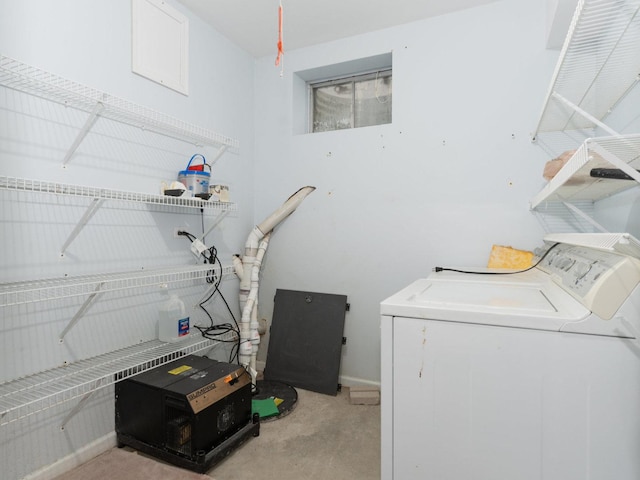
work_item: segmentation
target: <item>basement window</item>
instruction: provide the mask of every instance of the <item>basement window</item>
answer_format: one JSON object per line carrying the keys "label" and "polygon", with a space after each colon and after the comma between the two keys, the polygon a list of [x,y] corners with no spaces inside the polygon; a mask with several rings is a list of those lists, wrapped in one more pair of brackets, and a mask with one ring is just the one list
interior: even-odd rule
{"label": "basement window", "polygon": [[392,123],[392,70],[388,68],[367,73],[318,82],[308,83],[310,112],[310,132],[321,132],[354,128]]}

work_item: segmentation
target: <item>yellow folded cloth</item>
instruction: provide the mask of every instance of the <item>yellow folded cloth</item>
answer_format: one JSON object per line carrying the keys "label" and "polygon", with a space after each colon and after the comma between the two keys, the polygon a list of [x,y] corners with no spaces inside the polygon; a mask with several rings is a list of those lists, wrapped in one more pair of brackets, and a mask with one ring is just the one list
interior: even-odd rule
{"label": "yellow folded cloth", "polygon": [[525,269],[531,266],[534,255],[533,252],[515,249],[509,246],[493,245],[488,263],[488,268],[519,269]]}

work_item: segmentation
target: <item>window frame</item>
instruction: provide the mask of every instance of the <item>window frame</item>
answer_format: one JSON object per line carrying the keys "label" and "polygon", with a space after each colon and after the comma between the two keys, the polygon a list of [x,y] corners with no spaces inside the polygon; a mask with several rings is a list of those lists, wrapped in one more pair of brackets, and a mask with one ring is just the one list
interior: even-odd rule
{"label": "window frame", "polygon": [[[393,78],[392,66],[356,74],[352,74],[316,81],[311,81],[307,82],[309,111],[308,112],[308,133],[321,133],[331,131],[350,130],[363,127],[355,127],[355,120],[356,91],[355,84],[361,82],[382,78],[389,77]],[[350,84],[352,85],[351,94],[351,128],[314,131],[314,125],[315,104],[314,97],[315,89],[335,85]],[[371,125],[372,126],[390,124],[390,122]],[[390,98],[392,99],[393,95],[391,90]]]}

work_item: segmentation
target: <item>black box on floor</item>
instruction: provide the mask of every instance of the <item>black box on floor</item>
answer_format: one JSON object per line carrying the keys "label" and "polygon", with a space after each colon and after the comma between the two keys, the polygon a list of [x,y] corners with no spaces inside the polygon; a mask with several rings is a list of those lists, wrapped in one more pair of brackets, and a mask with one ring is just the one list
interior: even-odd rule
{"label": "black box on floor", "polygon": [[242,366],[215,361],[204,357],[190,355],[116,383],[115,390],[115,426],[119,446],[127,445],[179,466],[203,472],[227,455],[247,438],[259,435],[259,422],[251,413],[251,386],[250,377]]}

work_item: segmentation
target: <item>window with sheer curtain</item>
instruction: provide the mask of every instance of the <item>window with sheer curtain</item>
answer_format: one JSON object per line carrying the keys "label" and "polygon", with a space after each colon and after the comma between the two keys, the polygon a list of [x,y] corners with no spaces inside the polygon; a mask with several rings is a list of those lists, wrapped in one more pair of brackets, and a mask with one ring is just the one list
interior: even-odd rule
{"label": "window with sheer curtain", "polygon": [[392,69],[387,69],[360,75],[346,77],[315,83],[309,84],[310,102],[311,132],[321,132],[392,123]]}

